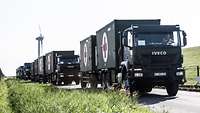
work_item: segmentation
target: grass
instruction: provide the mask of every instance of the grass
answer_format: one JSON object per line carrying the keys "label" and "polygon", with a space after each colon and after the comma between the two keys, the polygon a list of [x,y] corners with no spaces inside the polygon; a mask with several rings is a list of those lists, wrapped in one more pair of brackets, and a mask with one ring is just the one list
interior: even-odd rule
{"label": "grass", "polygon": [[6,81],[9,90],[8,95],[9,100],[12,107],[12,110],[16,113],[123,113],[148,113],[152,112],[148,109],[138,105],[137,102],[137,97],[133,97],[132,99],[124,95],[123,93],[111,91],[93,90],[89,89],[85,90],[81,89],[77,90],[60,90],[48,85],[33,83],[26,83],[21,81],[11,80]]}
{"label": "grass", "polygon": [[200,67],[200,46],[196,47],[187,48],[183,49],[184,60],[184,64],[183,64],[186,68],[186,77],[188,82],[185,84],[195,84],[196,82],[195,77],[196,79],[197,74],[196,76],[196,66],[199,65]]}
{"label": "grass", "polygon": [[8,94],[8,89],[5,82],[3,81],[5,80],[1,80],[0,83],[0,113],[12,113],[12,110],[9,105]]}

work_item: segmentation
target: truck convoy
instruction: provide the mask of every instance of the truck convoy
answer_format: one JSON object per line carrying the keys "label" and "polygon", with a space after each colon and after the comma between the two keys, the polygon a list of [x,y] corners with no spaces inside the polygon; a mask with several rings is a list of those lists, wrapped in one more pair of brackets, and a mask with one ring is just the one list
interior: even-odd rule
{"label": "truck convoy", "polygon": [[[54,51],[50,52],[45,55],[38,58],[31,63],[25,63],[24,66],[20,66],[16,71],[17,78],[23,79],[22,78],[28,75],[30,75],[29,80],[33,81],[34,82],[47,83],[51,83],[55,85],[67,85],[73,82],[74,80],[78,85],[80,80],[79,73],[80,68],[79,57],[78,55],[74,55],[74,51]],[[27,71],[26,67],[30,67],[29,72],[31,73],[23,73]],[[29,64],[29,66],[26,65]]]}
{"label": "truck convoy", "polygon": [[[154,86],[165,86],[169,96],[175,96],[177,93],[179,84],[184,84],[185,80],[185,71],[182,66],[183,60],[182,49],[180,48],[187,44],[186,37],[186,33],[182,30],[181,30],[179,25],[160,25],[160,19],[153,20],[114,20],[96,32],[96,35],[91,35],[80,42],[80,63],[78,55],[74,55],[74,51],[53,51],[35,60],[31,65],[31,79],[38,81],[49,82],[56,85],[64,84],[66,85],[74,81],[78,84],[80,79],[82,88],[87,87],[87,84],[96,89],[99,83],[105,89],[109,88],[112,86],[124,86],[126,90],[132,94],[133,91],[137,91],[141,93],[150,92]],[[81,78],[79,76],[79,70],[80,74]]]}
{"label": "truck convoy", "polygon": [[175,96],[177,93],[179,84],[183,84],[185,81],[185,71],[183,67],[182,68],[183,59],[181,47],[186,45],[186,33],[180,29],[179,25],[160,25],[160,20],[115,20],[110,23],[101,29],[96,32],[96,37],[94,36],[88,38],[80,42],[81,46],[80,52],[81,58],[80,67],[82,75],[82,81],[84,88],[88,82],[93,86],[97,85],[93,83],[100,83],[104,88],[108,88],[113,85],[116,84],[126,83],[126,89],[130,91],[131,93],[135,90],[142,92],[150,92],[154,86],[165,86],[167,90],[168,96]]}

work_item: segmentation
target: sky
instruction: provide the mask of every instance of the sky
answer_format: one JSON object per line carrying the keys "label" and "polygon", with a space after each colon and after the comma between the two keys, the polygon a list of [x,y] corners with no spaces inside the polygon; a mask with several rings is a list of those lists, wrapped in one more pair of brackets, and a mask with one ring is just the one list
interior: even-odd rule
{"label": "sky", "polygon": [[96,33],[96,31],[103,27],[114,19],[161,19],[161,24],[173,25],[174,24],[179,24],[182,30],[184,30],[187,34],[188,43],[187,47],[200,46],[199,30],[200,22],[200,15],[199,13],[200,9],[198,0],[0,0],[0,52],[1,50],[0,59],[0,67],[6,76],[15,76],[16,68],[23,64],[25,62],[31,62],[37,58],[37,41],[34,39],[40,34],[38,26],[40,26],[44,39],[43,54],[44,54],[53,50],[75,50],[75,54],[79,54],[80,41],[89,36]]}

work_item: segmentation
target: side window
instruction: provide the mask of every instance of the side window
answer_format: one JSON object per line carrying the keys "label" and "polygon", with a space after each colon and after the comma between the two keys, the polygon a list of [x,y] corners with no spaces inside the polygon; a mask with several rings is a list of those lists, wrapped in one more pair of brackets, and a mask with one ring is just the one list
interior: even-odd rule
{"label": "side window", "polygon": [[127,35],[128,41],[128,46],[133,47],[133,39],[131,31],[130,33],[129,31]]}
{"label": "side window", "polygon": [[178,39],[179,41],[178,36],[179,35],[177,31],[174,31],[173,34],[173,41],[172,45],[174,46],[178,46]]}

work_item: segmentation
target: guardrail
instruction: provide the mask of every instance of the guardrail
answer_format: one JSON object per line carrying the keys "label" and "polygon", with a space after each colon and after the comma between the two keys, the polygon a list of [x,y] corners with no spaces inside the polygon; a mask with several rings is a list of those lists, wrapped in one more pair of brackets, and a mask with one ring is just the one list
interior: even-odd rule
{"label": "guardrail", "polygon": [[[189,83],[190,85],[194,85],[199,84],[200,80],[200,76],[199,78],[200,74],[199,76],[200,72],[200,66],[198,65],[194,65],[192,66],[185,66],[184,68],[186,72],[186,79]],[[196,84],[194,84],[194,81],[196,81]]]}
{"label": "guardrail", "polygon": [[[195,65],[191,66],[185,66],[184,68],[186,71],[186,81],[187,81],[184,85],[180,85],[179,88],[180,90],[191,91],[200,92],[200,66],[198,65]],[[164,89],[165,87],[163,86],[161,87],[157,87],[155,88],[160,88]]]}
{"label": "guardrail", "polygon": [[193,65],[191,66],[185,66],[184,68],[186,72],[186,78],[187,82],[183,85],[179,86],[180,91],[181,90],[192,91],[196,91],[200,92],[200,66],[198,65]]}

